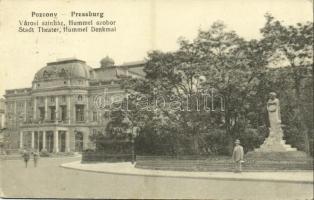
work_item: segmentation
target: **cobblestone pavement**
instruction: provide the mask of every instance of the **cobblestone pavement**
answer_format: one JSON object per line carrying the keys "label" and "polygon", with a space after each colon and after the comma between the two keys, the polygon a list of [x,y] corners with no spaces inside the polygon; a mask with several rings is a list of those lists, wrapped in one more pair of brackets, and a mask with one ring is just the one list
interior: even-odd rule
{"label": "cobblestone pavement", "polygon": [[74,161],[80,158],[61,158],[59,159],[40,159],[38,168],[34,168],[32,161],[29,163],[29,167],[25,168],[22,160],[1,160],[1,182],[2,194],[8,197],[29,197],[27,198],[35,197],[42,198],[47,197],[70,198],[184,198],[229,199],[313,199],[313,184],[274,182],[222,180],[198,179],[192,179],[172,177],[157,177],[108,174],[80,171],[58,167],[60,164]]}

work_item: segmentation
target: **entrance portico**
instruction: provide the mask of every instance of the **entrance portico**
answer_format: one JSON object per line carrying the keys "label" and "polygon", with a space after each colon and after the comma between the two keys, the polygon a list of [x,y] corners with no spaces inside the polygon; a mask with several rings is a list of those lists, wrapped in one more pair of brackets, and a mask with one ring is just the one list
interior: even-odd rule
{"label": "entrance portico", "polygon": [[26,148],[35,149],[39,151],[43,151],[41,150],[47,151],[51,153],[64,152],[69,152],[70,150],[70,135],[69,131],[65,128],[53,128],[55,129],[50,129],[36,130],[36,131],[28,129],[22,129],[20,132],[20,149]]}

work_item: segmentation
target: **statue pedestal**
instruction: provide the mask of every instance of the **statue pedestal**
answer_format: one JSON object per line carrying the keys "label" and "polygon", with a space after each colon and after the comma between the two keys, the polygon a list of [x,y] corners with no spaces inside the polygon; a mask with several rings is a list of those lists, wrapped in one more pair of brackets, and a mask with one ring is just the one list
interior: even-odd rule
{"label": "statue pedestal", "polygon": [[271,128],[270,127],[270,131],[269,135],[261,146],[253,151],[247,153],[246,156],[247,159],[251,159],[263,161],[267,160],[278,161],[285,161],[294,162],[298,160],[300,161],[308,159],[307,158],[307,156],[305,152],[299,151],[295,148],[291,147],[291,145],[285,143],[287,142],[281,138],[283,138],[283,132],[280,126],[279,125],[277,129]]}
{"label": "statue pedestal", "polygon": [[280,126],[279,128],[275,129],[270,128],[270,132],[268,137],[266,138],[264,142],[259,148],[254,150],[256,152],[282,152],[293,151],[297,151],[297,149],[292,147],[288,144],[286,144],[286,141],[282,139],[283,135],[283,132]]}

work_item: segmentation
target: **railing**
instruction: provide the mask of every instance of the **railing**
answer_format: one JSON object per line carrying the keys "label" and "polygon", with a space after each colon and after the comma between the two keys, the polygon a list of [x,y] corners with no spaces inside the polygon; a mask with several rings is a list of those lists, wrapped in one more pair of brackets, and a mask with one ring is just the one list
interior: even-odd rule
{"label": "railing", "polygon": [[22,88],[20,89],[6,90],[6,94],[8,95],[13,94],[23,94],[27,93],[31,91],[31,88]]}
{"label": "railing", "polygon": [[65,124],[69,122],[69,119],[64,119],[66,120],[28,120],[23,122],[23,124],[27,125],[28,124]]}

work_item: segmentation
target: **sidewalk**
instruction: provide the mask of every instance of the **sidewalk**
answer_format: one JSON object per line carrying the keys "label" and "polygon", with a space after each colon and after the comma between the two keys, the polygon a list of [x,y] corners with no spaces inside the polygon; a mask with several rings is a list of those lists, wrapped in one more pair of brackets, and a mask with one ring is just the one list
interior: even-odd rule
{"label": "sidewalk", "polygon": [[302,171],[268,172],[245,172],[241,173],[225,172],[195,172],[173,171],[156,170],[142,169],[135,168],[132,164],[128,162],[112,163],[101,163],[85,164],[81,164],[80,161],[74,161],[76,162],[66,163],[61,165],[61,167],[77,170],[93,172],[100,173],[113,174],[124,175],[139,176],[162,177],[188,178],[205,179],[218,179],[225,180],[248,181],[260,181],[283,182],[313,184],[313,171]]}

